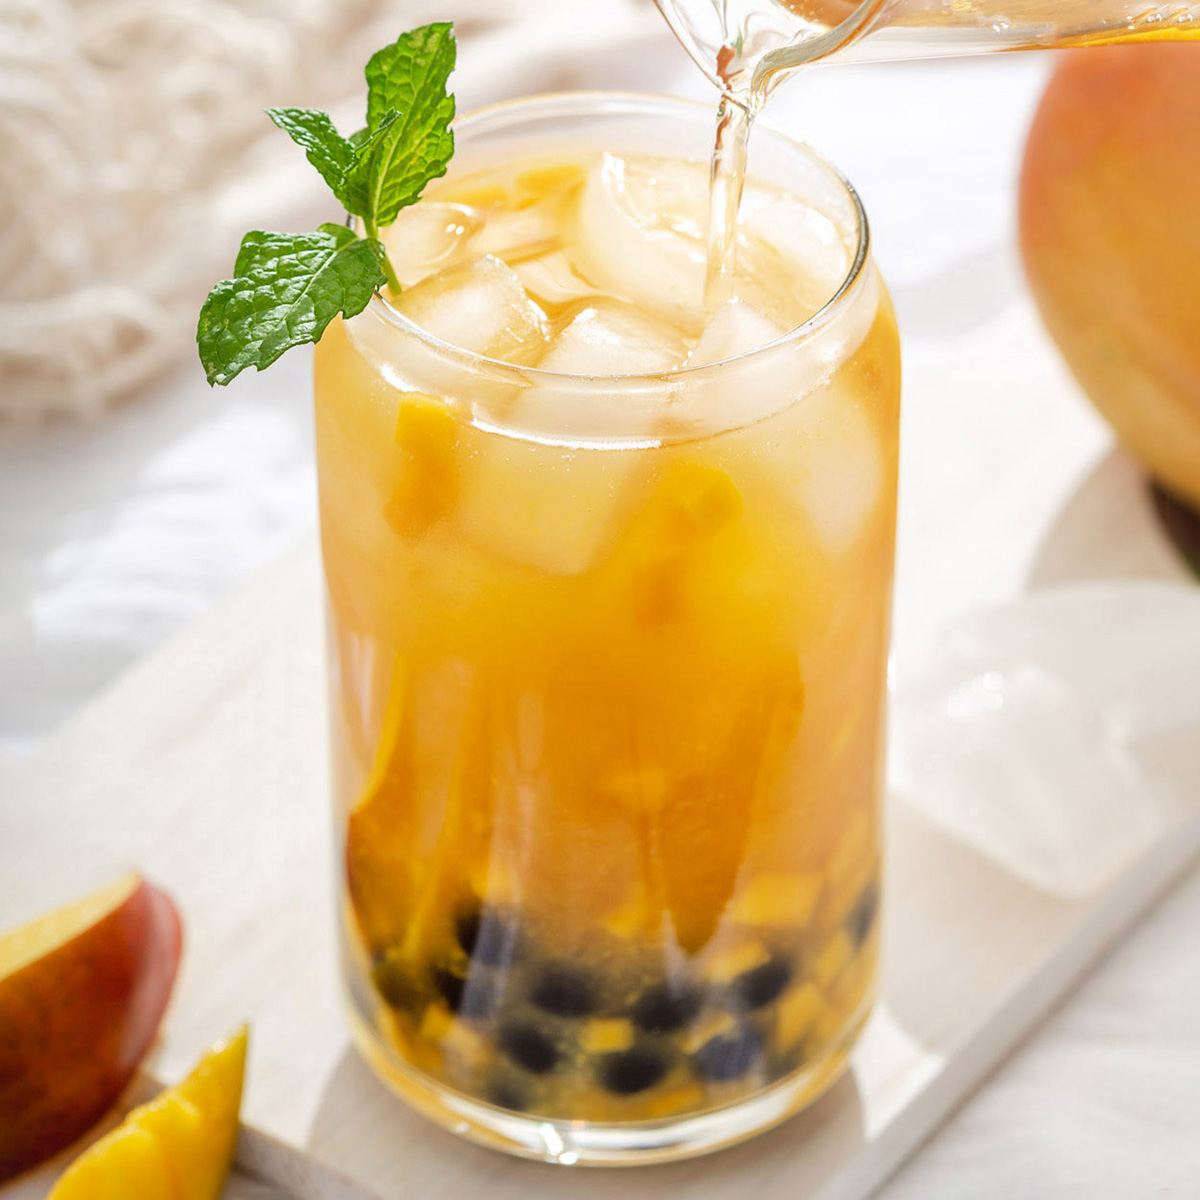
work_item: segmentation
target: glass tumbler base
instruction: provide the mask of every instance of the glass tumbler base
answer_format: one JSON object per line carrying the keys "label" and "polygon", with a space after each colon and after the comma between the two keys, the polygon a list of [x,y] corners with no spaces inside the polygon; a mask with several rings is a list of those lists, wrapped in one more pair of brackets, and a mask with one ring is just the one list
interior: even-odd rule
{"label": "glass tumbler base", "polygon": [[447,1088],[414,1069],[383,1044],[367,1023],[351,1008],[350,1022],[355,1042],[375,1073],[398,1095],[421,1114],[447,1130],[476,1143],[522,1157],[559,1164],[614,1167],[678,1161],[728,1147],[766,1131],[812,1104],[839,1078],[847,1066],[849,1054],[870,1013],[874,997],[868,994],[840,1037],[820,1060],[735,1103],[687,1116],[640,1122],[600,1123],[526,1116],[485,1103]]}

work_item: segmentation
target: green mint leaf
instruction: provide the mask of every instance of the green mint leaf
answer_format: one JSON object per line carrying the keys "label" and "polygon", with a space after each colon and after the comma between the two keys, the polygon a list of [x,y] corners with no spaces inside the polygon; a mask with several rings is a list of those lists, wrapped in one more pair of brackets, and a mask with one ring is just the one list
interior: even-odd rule
{"label": "green mint leaf", "polygon": [[[385,247],[381,241],[375,238],[369,237],[362,240],[370,249],[381,269],[386,274],[390,266]],[[328,233],[333,236],[339,236],[346,227],[330,223],[323,223],[318,227],[320,231]]]}
{"label": "green mint leaf", "polygon": [[445,173],[454,149],[453,133],[447,128],[454,111],[454,98],[446,97],[438,114],[443,128],[423,134],[415,143],[410,140],[411,128],[400,114],[385,122],[358,148],[356,162],[346,177],[346,188],[365,204],[364,215],[373,227],[389,226],[401,209],[416,202],[429,181]]}
{"label": "green mint leaf", "polygon": [[456,62],[456,45],[451,22],[438,22],[419,27],[403,34],[395,42],[374,54],[365,68],[368,91],[367,126],[374,131],[384,116],[392,109],[409,116],[423,104],[446,95],[446,84]]}
{"label": "green mint leaf", "polygon": [[[345,225],[334,223],[323,223],[318,226],[319,231],[339,240],[339,245],[348,244],[349,240],[345,236],[349,228]],[[362,239],[369,248],[382,269],[386,270],[388,261],[385,247],[382,242],[377,239],[369,237]]]}
{"label": "green mint leaf", "polygon": [[383,117],[377,129],[360,131],[363,135],[358,142],[350,141],[352,160],[343,178],[341,199],[348,212],[361,216],[375,227],[378,223],[374,218],[374,208],[372,198],[372,172],[375,153],[401,116],[393,109]]}
{"label": "green mint leaf", "polygon": [[370,167],[366,160],[400,115],[394,109],[384,115],[376,129],[364,128],[348,140],[339,134],[328,114],[320,110],[291,108],[266,109],[268,116],[299,145],[304,148],[308,159],[329,185],[335,196],[350,214],[366,217],[370,214]]}
{"label": "green mint leaf", "polygon": [[266,368],[293,346],[317,341],[337,312],[349,318],[362,311],[385,278],[381,263],[384,248],[374,239],[362,239],[344,226],[327,224],[314,234],[287,234],[253,231],[244,237],[235,265],[235,278],[217,283],[201,309],[197,330],[199,353],[210,384],[227,384],[247,367]]}
{"label": "green mint leaf", "polygon": [[305,150],[307,158],[329,185],[335,196],[349,211],[363,215],[348,202],[344,186],[345,177],[355,160],[355,146],[339,134],[328,114],[320,110],[297,108],[267,108],[266,113],[275,124],[289,134],[293,141]]}
{"label": "green mint leaf", "polygon": [[[390,224],[400,209],[415,202],[429,181],[444,174],[454,150],[454,138],[449,126],[455,114],[454,98],[445,88],[456,61],[456,45],[450,23],[433,23],[402,35],[396,42],[375,54],[367,64],[369,138],[357,148],[364,153],[347,175],[356,187],[365,186],[368,211],[365,216],[373,228]],[[388,123],[392,111],[399,115]]]}

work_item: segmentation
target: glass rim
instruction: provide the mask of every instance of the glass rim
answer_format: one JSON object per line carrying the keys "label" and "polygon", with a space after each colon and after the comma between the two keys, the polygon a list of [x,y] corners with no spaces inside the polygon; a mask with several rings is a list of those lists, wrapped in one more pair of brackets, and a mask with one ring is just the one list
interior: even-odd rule
{"label": "glass rim", "polygon": [[[497,359],[464,349],[429,332],[394,307],[380,289],[375,291],[367,307],[377,316],[428,346],[440,357],[468,370],[519,379],[524,383],[548,387],[618,387],[624,390],[661,389],[664,384],[706,377],[741,367],[813,338],[851,303],[853,294],[864,280],[872,246],[867,214],[856,189],[840,171],[809,146],[766,121],[755,118],[755,131],[763,131],[799,150],[837,182],[849,200],[856,222],[855,252],[837,289],[815,313],[768,344],[712,362],[652,373],[585,374],[557,372]],[[456,118],[452,126],[457,136],[474,125],[507,116],[545,110],[615,115],[658,112],[662,114],[705,114],[715,119],[715,110],[703,101],[627,90],[573,90],[526,95],[483,106]]]}

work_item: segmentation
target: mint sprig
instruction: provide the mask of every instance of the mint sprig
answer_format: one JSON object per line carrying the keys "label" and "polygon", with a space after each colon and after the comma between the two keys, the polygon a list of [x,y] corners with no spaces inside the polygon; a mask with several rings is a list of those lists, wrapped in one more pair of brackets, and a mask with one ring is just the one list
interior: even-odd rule
{"label": "mint sprig", "polygon": [[429,182],[445,173],[454,150],[452,122],[456,103],[446,87],[457,57],[452,25],[440,21],[411,30],[370,58],[365,71],[368,88],[367,125],[348,138],[342,137],[325,111],[297,108],[269,108],[266,114],[300,146],[347,212],[361,221],[363,235],[346,226],[323,224],[315,234],[289,234],[252,231],[242,241],[232,277],[214,286],[201,310],[196,334],[199,354],[210,384],[227,384],[247,367],[266,368],[292,346],[317,341],[335,315],[354,316],[365,308],[374,292],[385,285],[399,293],[400,285],[377,231],[393,222],[401,209],[416,202]]}

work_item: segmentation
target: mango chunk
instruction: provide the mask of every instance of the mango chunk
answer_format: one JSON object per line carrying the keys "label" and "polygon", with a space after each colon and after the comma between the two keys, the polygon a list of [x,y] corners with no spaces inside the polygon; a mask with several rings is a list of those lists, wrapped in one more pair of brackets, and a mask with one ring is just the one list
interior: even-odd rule
{"label": "mango chunk", "polygon": [[678,1113],[695,1111],[704,1107],[706,1096],[705,1088],[698,1082],[690,1081],[663,1091],[657,1092],[643,1104],[642,1119],[650,1120],[668,1116]]}
{"label": "mango chunk", "polygon": [[718,984],[726,983],[769,960],[771,955],[759,942],[742,942],[719,950],[706,959],[704,972],[707,979]]}
{"label": "mango chunk", "polygon": [[400,478],[385,508],[385,516],[392,528],[408,541],[423,536],[433,524],[449,515],[456,505],[459,493],[459,475],[457,459],[460,424],[444,404],[432,397],[412,392],[398,407],[394,439],[405,455]]}
{"label": "mango chunk", "polygon": [[570,161],[548,163],[522,171],[516,178],[519,202],[534,202],[543,200],[551,194],[565,192],[582,186],[586,178],[586,171],[581,163]]}
{"label": "mango chunk", "polygon": [[596,1054],[624,1050],[633,1045],[634,1035],[633,1028],[627,1020],[620,1018],[591,1020],[584,1028],[581,1039],[582,1046],[587,1052]]}
{"label": "mango chunk", "polygon": [[738,1020],[728,1011],[716,1011],[706,1015],[693,1026],[685,1030],[679,1042],[687,1053],[694,1053],[714,1038],[729,1034],[738,1028]]}
{"label": "mango chunk", "polygon": [[813,971],[815,978],[822,987],[828,988],[840,974],[854,956],[855,946],[845,931],[840,930],[831,937],[815,960]]}
{"label": "mango chunk", "polygon": [[742,515],[743,503],[739,490],[725,471],[709,464],[679,460],[666,469],[650,499],[631,526],[622,552],[629,565],[633,619],[637,626],[653,627],[684,618],[688,609],[690,575],[696,559],[716,533]]}
{"label": "mango chunk", "polygon": [[807,1034],[822,1013],[824,1002],[821,992],[812,982],[806,982],[800,987],[791,991],[780,1000],[777,1014],[776,1035],[780,1045],[786,1047],[794,1045]]}
{"label": "mango chunk", "polygon": [[822,877],[817,874],[762,873],[756,876],[740,889],[733,904],[732,915],[734,920],[747,925],[777,925],[800,927],[807,925],[813,914],[822,884]]}
{"label": "mango chunk", "polygon": [[878,874],[879,863],[874,824],[864,812],[856,815],[843,835],[829,863],[825,893],[821,899],[821,923],[827,928],[843,922],[858,901],[863,891]]}

